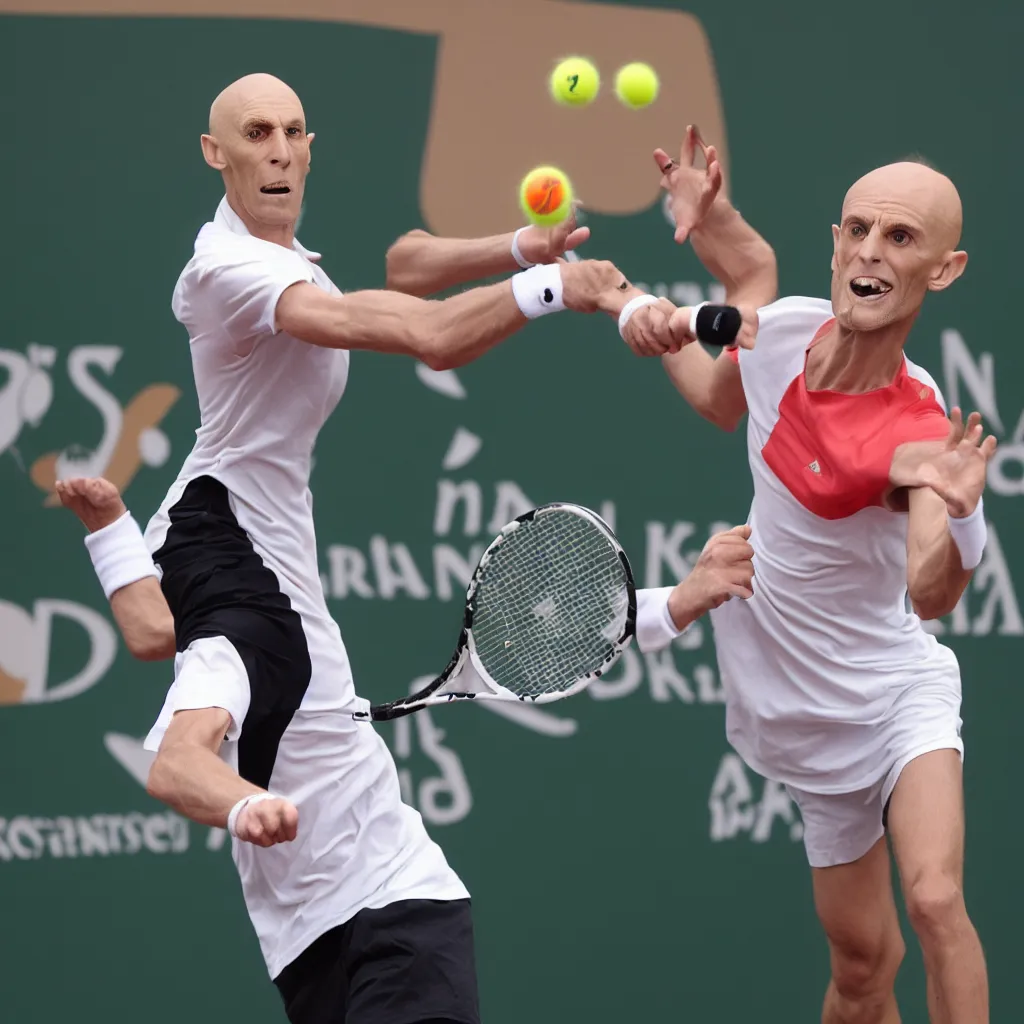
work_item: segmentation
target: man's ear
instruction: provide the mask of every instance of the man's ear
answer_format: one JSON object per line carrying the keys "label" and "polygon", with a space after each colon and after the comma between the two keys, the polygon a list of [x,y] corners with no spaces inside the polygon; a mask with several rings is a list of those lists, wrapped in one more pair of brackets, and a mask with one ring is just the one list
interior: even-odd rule
{"label": "man's ear", "polygon": [[965,251],[954,251],[949,254],[930,279],[928,285],[930,291],[941,291],[948,287],[964,273],[967,264],[968,256]]}
{"label": "man's ear", "polygon": [[831,227],[833,238],[833,253],[831,261],[831,270],[833,274],[836,272],[836,252],[838,245],[840,233],[839,226],[833,224]]}
{"label": "man's ear", "polygon": [[211,167],[217,170],[221,171],[225,169],[226,165],[221,148],[215,137],[211,135],[205,134],[201,136],[201,145],[205,161]]}

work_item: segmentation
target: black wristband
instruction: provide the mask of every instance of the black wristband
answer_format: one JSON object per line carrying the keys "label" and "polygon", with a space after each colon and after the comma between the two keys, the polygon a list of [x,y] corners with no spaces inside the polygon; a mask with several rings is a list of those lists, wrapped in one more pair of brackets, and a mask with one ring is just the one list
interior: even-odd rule
{"label": "black wristband", "polygon": [[696,336],[701,341],[712,345],[728,346],[734,342],[742,325],[742,317],[738,309],[733,306],[705,304],[698,309],[696,317]]}

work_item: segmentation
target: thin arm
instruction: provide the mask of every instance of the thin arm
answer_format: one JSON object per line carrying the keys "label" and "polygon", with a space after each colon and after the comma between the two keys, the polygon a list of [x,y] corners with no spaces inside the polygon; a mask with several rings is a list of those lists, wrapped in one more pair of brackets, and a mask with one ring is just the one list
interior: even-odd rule
{"label": "thin arm", "polygon": [[[777,288],[777,267],[773,249],[742,217],[723,196],[719,194],[704,220],[690,232],[689,238],[697,255],[710,274],[726,287],[726,303],[750,310],[757,309],[775,300]],[[698,344],[683,346],[679,352],[662,356],[663,365],[673,384],[698,414],[726,431],[734,431],[747,409],[739,366],[726,351],[714,357]]]}
{"label": "thin arm", "polygon": [[974,573],[963,568],[959,550],[948,528],[947,506],[944,500],[930,488],[920,487],[909,490],[909,515],[907,539],[907,568],[908,590],[914,610],[921,619],[937,619],[953,611]]}
{"label": "thin arm", "polygon": [[513,233],[474,239],[441,238],[419,229],[403,234],[389,249],[386,258],[386,289],[418,297],[425,297],[461,285],[520,269],[511,252]]}
{"label": "thin arm", "polygon": [[[442,300],[426,300],[391,291],[364,291],[332,296],[307,282],[298,283],[286,289],[277,303],[276,318],[279,327],[295,338],[318,346],[409,355],[440,371],[469,364],[529,322],[516,302],[511,281],[507,281],[476,288]],[[631,285],[621,290],[611,282],[622,277],[612,264],[587,262],[569,265],[569,270],[580,268],[584,280],[572,285],[563,277],[565,305],[617,317],[626,303],[640,292]],[[581,305],[571,305],[570,291]],[[602,289],[602,275],[610,283]]]}
{"label": "thin arm", "polygon": [[228,816],[234,805],[246,796],[263,792],[260,788],[247,782],[231,769],[218,753],[231,724],[231,715],[221,707],[179,711],[172,718],[150,771],[146,787],[148,793],[197,823],[222,828],[226,827]]}
{"label": "thin arm", "polygon": [[751,227],[724,196],[720,194],[703,220],[690,231],[689,239],[698,258],[711,275],[726,288],[726,303],[734,306],[759,308],[773,302],[777,296],[778,281],[776,257],[772,248],[758,232]]}
{"label": "thin arm", "polygon": [[127,647],[135,658],[145,661],[157,661],[173,658],[176,652],[174,624],[173,617],[157,579],[148,576],[119,589],[110,596],[110,608]]}
{"label": "thin arm", "polygon": [[278,327],[299,340],[323,347],[366,350],[411,356],[438,370],[454,368],[471,362],[528,323],[514,299],[511,282],[507,281],[471,290],[441,301],[426,300],[392,291],[360,291],[341,296],[331,295],[308,283],[294,284],[281,295],[276,312]]}

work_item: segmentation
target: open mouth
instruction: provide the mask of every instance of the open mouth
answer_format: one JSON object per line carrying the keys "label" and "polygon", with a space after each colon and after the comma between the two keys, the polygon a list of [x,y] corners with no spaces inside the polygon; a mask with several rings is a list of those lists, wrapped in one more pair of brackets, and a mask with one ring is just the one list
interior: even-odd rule
{"label": "open mouth", "polygon": [[289,194],[291,190],[290,186],[286,183],[275,183],[264,186],[260,189],[261,193],[269,195],[282,195]]}
{"label": "open mouth", "polygon": [[874,277],[856,277],[850,283],[850,289],[858,298],[867,298],[878,297],[888,293],[893,288],[889,283]]}

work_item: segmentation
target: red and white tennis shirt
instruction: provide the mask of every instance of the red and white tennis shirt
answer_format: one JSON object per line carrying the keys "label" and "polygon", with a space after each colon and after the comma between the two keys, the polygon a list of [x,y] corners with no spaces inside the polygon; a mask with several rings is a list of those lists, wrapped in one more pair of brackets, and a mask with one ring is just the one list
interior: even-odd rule
{"label": "red and white tennis shirt", "polygon": [[959,731],[960,679],[956,656],[927,633],[907,603],[907,517],[882,506],[894,450],[903,442],[946,437],[948,426],[941,397],[930,374],[906,359],[891,385],[860,395],[808,389],[805,376],[806,353],[833,323],[830,301],[792,296],[761,309],[756,347],[737,354],[748,408],[748,455],[755,488],[749,520],[756,573],[753,599],[728,601],[712,614],[719,665],[727,698],[727,737],[746,762],[760,774],[809,792],[842,793],[870,787],[917,746],[927,746],[939,731]]}

